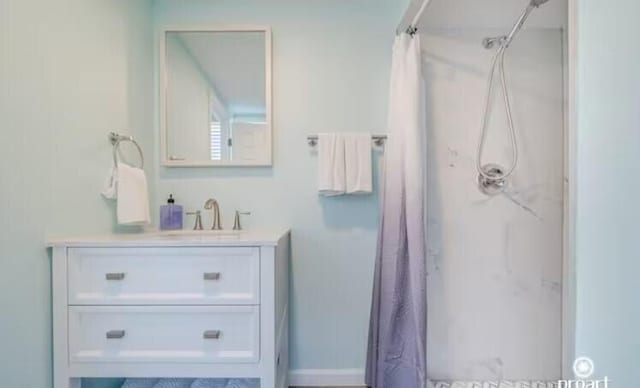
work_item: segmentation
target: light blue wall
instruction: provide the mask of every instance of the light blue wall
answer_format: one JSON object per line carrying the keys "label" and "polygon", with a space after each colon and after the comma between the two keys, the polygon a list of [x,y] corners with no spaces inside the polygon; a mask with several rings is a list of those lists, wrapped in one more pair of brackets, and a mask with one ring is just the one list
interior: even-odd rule
{"label": "light blue wall", "polygon": [[[112,155],[107,139],[107,131],[131,129],[148,152],[151,166],[153,157],[152,42],[150,1],[110,0],[1,0],[0,5],[0,126],[2,149],[0,168],[0,202],[2,206],[0,222],[0,377],[3,387],[47,388],[51,386],[51,342],[50,263],[45,247],[46,237],[53,236],[110,232],[113,228],[113,210],[98,196]],[[154,172],[152,167],[147,173],[153,178]]]}
{"label": "light blue wall", "polygon": [[[155,0],[156,25],[181,23],[207,25],[251,24],[272,26],[273,30],[275,160],[273,168],[242,169],[162,169],[159,174],[158,200],[163,200],[171,192],[189,210],[201,208],[207,198],[214,197],[221,202],[225,227],[231,228],[235,208],[253,211],[244,224],[249,228],[288,226],[293,230],[291,349],[293,369],[364,368],[378,217],[378,199],[375,195],[356,198],[320,199],[317,194],[317,158],[307,145],[306,136],[323,131],[350,131],[385,132],[391,46],[396,25],[409,1],[367,0],[335,0],[313,1],[287,0],[253,0],[185,1]],[[211,222],[207,213],[205,223]]]}
{"label": "light blue wall", "polygon": [[[291,226],[294,232],[292,347],[294,368],[359,368],[363,365],[377,217],[377,197],[322,200],[315,194],[315,156],[305,147],[305,135],[325,130],[351,130],[380,132],[384,130],[390,47],[393,29],[406,3],[381,0],[274,1],[266,4],[258,0],[182,1],[157,0],[156,11],[159,22],[254,23],[274,26],[275,165],[273,169],[160,170],[158,197],[174,191],[187,207],[195,208],[211,195],[222,201],[227,227],[235,207],[253,210],[247,227]],[[50,269],[43,243],[48,236],[107,232],[113,229],[113,210],[97,195],[111,154],[104,136],[112,129],[132,128],[147,150],[157,150],[151,137],[152,106],[151,43],[148,2],[124,0],[0,0],[0,127],[3,143],[3,161],[0,165],[0,201],[4,204],[0,225],[0,374],[6,387],[49,387],[51,382]],[[638,243],[640,207],[632,206],[640,197],[640,56],[637,45],[639,4],[633,0],[621,0],[613,7],[600,0],[587,0],[580,3],[577,268],[578,295],[577,318],[577,353],[594,357],[599,375],[609,375],[619,387],[637,386],[640,314],[636,300],[640,250]],[[148,164],[153,187],[153,163]]]}
{"label": "light blue wall", "polygon": [[291,226],[294,230],[293,335],[294,368],[358,368],[363,367],[377,219],[377,197],[319,200],[315,191],[315,157],[306,146],[305,136],[319,131],[342,130],[384,132],[390,48],[394,28],[406,2],[329,0],[321,2],[280,1],[158,2],[157,15],[161,21],[215,23],[254,23],[274,26],[275,167],[271,169],[163,170],[156,175],[152,154],[158,159],[157,140],[153,130],[153,54],[150,2],[121,0],[0,1],[0,126],[3,135],[4,161],[0,166],[1,198],[6,207],[0,222],[0,307],[3,312],[0,322],[0,374],[6,387],[48,387],[51,383],[50,267],[44,244],[46,237],[114,231],[113,208],[98,196],[111,156],[105,133],[130,128],[147,151],[151,190],[157,177],[160,197],[173,190],[188,208],[199,206],[211,195],[221,200],[228,227],[233,208],[250,208],[255,214],[245,223],[249,227]]}
{"label": "light blue wall", "polygon": [[640,336],[638,332],[640,317],[638,277],[640,272],[640,138],[640,25],[637,20],[640,13],[640,2],[633,0],[610,2],[598,0],[579,1],[579,34],[578,157],[577,243],[577,354],[592,357],[596,365],[596,375],[607,375],[613,380],[612,387],[637,387],[640,383]]}

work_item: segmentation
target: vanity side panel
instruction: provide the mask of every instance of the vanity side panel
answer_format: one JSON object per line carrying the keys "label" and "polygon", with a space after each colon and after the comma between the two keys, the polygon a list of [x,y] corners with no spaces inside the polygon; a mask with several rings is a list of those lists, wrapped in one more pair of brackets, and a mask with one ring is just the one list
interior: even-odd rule
{"label": "vanity side panel", "polygon": [[260,269],[261,273],[260,282],[260,317],[260,322],[261,346],[260,350],[261,360],[261,377],[260,388],[275,388],[275,328],[276,328],[275,321],[276,296],[275,287],[275,258],[276,246],[262,246],[260,249]]}
{"label": "vanity side panel", "polygon": [[281,388],[287,387],[289,363],[289,355],[288,351],[289,341],[289,282],[290,260],[290,233],[286,233],[279,241],[275,253],[275,313],[276,337],[275,341],[276,373],[276,387]]}
{"label": "vanity side panel", "polygon": [[289,266],[290,246],[289,234],[285,234],[279,241],[275,249],[274,255],[275,265],[275,282],[274,286],[275,290],[275,317],[276,333],[280,332],[281,327],[283,323],[282,319],[286,314],[288,309],[289,277]]}
{"label": "vanity side panel", "polygon": [[67,248],[62,246],[52,248],[52,287],[53,317],[52,321],[53,335],[53,358],[54,388],[67,388],[70,386],[69,373],[67,328],[68,323],[67,308]]}

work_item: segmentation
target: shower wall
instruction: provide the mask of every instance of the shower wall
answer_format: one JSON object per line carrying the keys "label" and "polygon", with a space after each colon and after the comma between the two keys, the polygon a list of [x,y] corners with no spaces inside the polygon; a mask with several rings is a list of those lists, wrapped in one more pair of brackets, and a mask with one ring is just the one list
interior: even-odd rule
{"label": "shower wall", "polygon": [[[487,77],[494,50],[485,50],[480,44],[483,38],[503,34],[505,30],[477,29],[450,29],[423,31],[422,36],[425,77],[428,100],[428,151],[429,343],[428,365],[430,378],[460,380],[558,380],[561,375],[562,324],[563,148],[563,39],[561,29],[529,29],[523,31],[516,39],[507,55],[508,76],[519,143],[520,161],[506,193],[495,197],[487,197],[478,190],[475,161],[486,92]],[[505,167],[512,161],[502,95],[497,87],[484,162],[496,162]]]}

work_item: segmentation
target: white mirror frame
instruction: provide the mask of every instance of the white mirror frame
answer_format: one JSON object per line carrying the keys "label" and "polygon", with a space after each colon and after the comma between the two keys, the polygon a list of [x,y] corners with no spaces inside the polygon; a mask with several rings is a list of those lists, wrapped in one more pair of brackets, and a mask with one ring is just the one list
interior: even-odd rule
{"label": "white mirror frame", "polygon": [[[161,29],[159,40],[159,114],[161,166],[166,167],[269,167],[273,165],[273,125],[272,102],[272,32],[270,27],[260,26],[196,26],[190,25],[188,26],[167,26]],[[167,124],[167,89],[168,85],[166,49],[167,33],[172,32],[263,32],[265,36],[265,64],[266,118],[268,129],[267,141],[268,147],[267,156],[263,162],[212,161],[201,161],[173,160],[169,159]]]}

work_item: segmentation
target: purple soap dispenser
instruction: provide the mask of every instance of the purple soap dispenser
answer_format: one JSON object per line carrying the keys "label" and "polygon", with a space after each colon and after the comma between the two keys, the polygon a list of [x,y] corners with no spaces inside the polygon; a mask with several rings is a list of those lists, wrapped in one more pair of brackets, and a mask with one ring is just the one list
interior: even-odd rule
{"label": "purple soap dispenser", "polygon": [[160,230],[183,230],[183,206],[175,205],[175,201],[172,194],[170,195],[167,201],[167,205],[163,205],[160,209]]}

